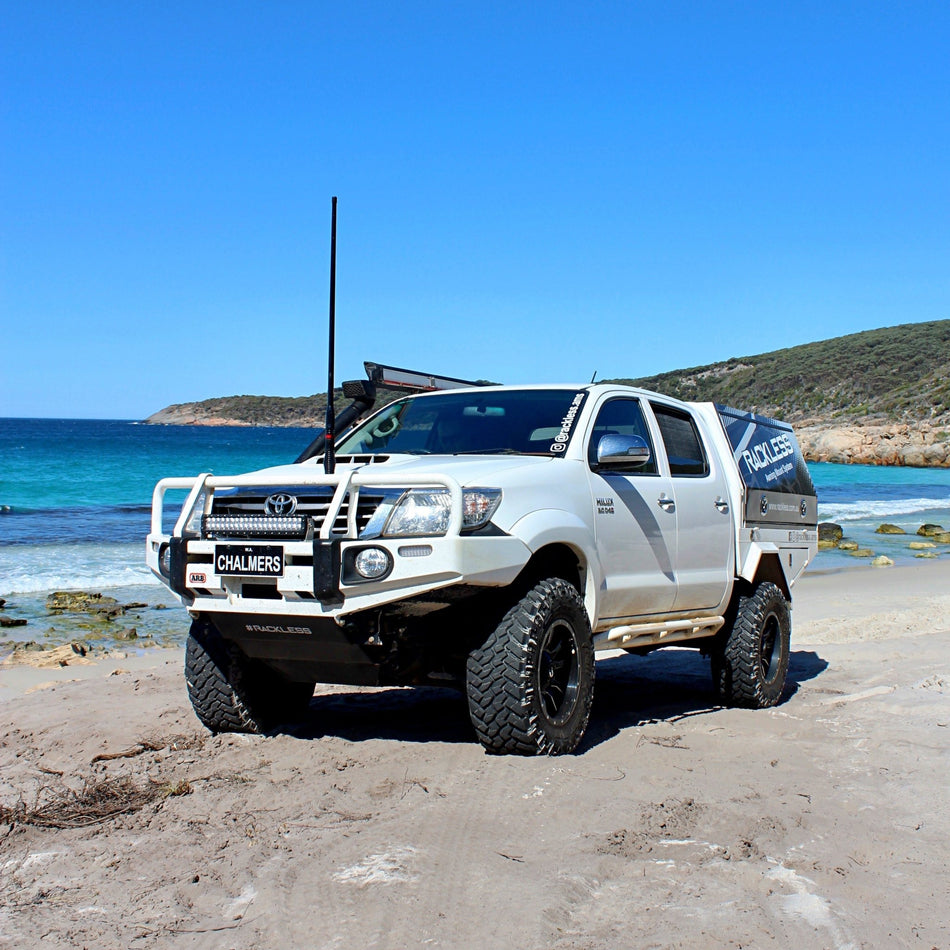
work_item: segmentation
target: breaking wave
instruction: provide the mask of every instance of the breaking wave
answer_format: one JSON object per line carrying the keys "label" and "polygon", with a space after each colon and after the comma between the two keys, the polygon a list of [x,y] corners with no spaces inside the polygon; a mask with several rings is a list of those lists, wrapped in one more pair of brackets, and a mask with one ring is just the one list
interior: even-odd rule
{"label": "breaking wave", "polygon": [[878,500],[866,499],[860,501],[819,503],[819,516],[822,521],[846,522],[872,520],[881,518],[919,515],[929,512],[947,512],[950,507],[950,498],[915,498]]}
{"label": "breaking wave", "polygon": [[145,546],[143,542],[134,544],[68,544],[18,545],[3,549],[0,561],[0,595],[38,593],[49,591],[118,588],[155,584],[159,583],[145,565]]}

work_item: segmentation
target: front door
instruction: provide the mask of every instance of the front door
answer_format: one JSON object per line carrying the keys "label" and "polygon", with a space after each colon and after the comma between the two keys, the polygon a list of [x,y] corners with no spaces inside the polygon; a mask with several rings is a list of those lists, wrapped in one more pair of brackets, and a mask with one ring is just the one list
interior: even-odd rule
{"label": "front door", "polygon": [[[608,399],[599,409],[588,442],[588,464],[594,515],[596,545],[602,573],[598,612],[601,627],[605,619],[615,622],[668,612],[672,608],[676,592],[676,531],[677,515],[671,479],[659,473],[653,443],[638,400],[624,397]],[[605,434],[636,435],[645,439],[651,448],[651,459],[645,465],[622,472],[598,470],[596,455],[598,440]]]}

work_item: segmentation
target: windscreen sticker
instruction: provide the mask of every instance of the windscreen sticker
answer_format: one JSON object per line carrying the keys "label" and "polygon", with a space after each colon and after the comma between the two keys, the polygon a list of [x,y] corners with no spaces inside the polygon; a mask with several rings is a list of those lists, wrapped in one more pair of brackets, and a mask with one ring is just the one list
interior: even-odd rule
{"label": "windscreen sticker", "polygon": [[550,447],[551,453],[560,454],[565,453],[575,422],[587,393],[582,392],[576,394],[561,423],[559,432]]}

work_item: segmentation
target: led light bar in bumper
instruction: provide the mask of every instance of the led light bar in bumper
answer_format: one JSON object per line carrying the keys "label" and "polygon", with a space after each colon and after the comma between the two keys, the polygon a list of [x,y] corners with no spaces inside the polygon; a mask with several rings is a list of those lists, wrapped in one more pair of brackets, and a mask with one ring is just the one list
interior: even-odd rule
{"label": "led light bar in bumper", "polygon": [[202,516],[202,538],[291,538],[304,539],[307,533],[309,519],[305,516],[239,515],[211,515]]}

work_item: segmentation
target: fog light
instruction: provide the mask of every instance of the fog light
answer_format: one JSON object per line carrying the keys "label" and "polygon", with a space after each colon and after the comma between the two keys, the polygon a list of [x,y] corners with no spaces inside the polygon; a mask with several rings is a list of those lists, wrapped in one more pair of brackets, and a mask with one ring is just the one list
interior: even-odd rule
{"label": "fog light", "polygon": [[171,572],[171,550],[169,544],[163,544],[160,549],[159,554],[159,564],[160,570],[164,577],[170,578]]}
{"label": "fog light", "polygon": [[387,552],[379,548],[367,548],[360,551],[355,557],[354,566],[357,572],[366,579],[377,579],[388,573],[391,568],[391,558]]}

